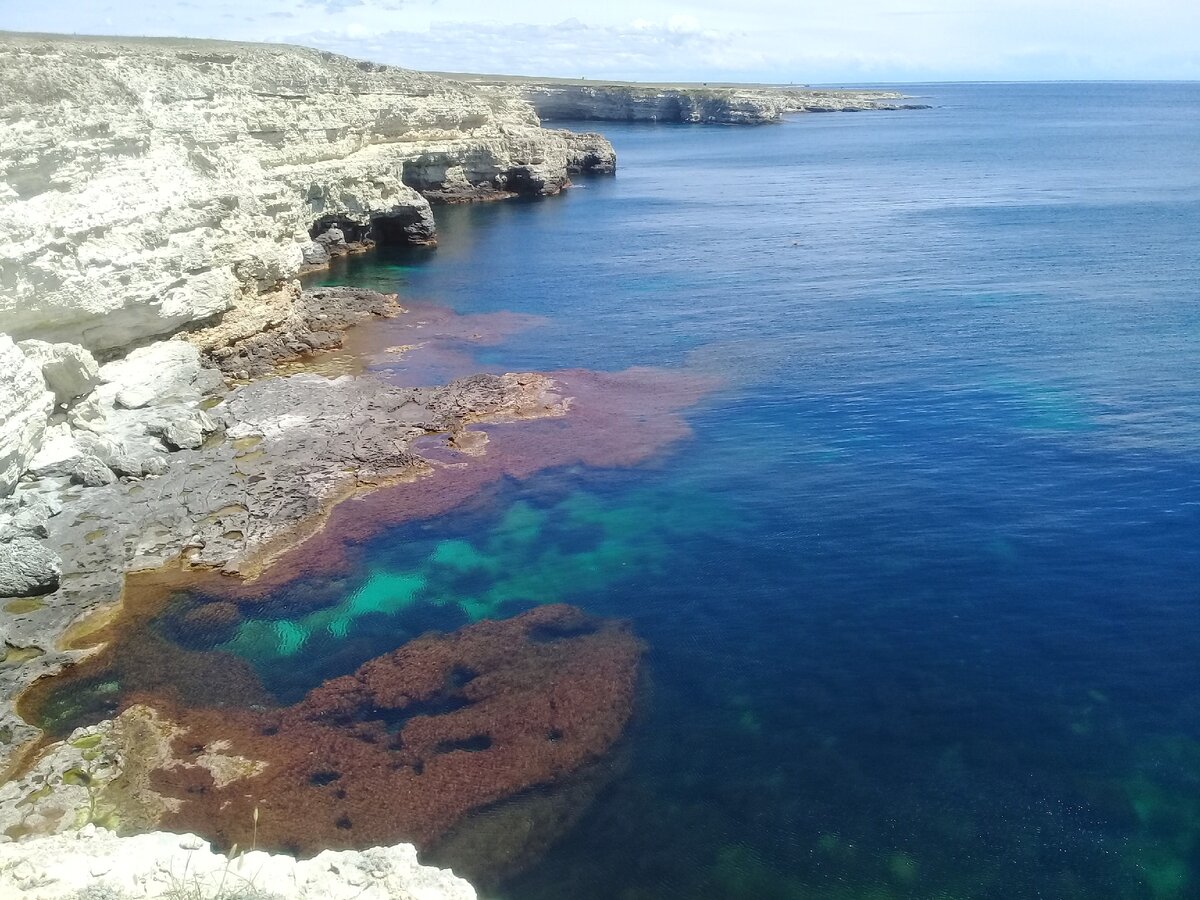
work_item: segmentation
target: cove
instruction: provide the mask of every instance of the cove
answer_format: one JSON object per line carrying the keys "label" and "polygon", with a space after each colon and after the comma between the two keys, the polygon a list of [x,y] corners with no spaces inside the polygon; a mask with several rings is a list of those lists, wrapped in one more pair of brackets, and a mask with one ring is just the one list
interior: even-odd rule
{"label": "cove", "polygon": [[[660,368],[710,373],[726,387],[684,415],[692,435],[634,465],[616,469],[577,462],[495,482],[466,504],[433,517],[397,523],[351,544],[336,577],[264,595],[262,616],[221,636],[283,703],[414,636],[564,601],[594,615],[628,620],[645,645],[649,690],[629,733],[626,765],[539,864],[500,888],[505,897],[960,898],[1189,898],[1200,879],[1200,648],[1194,575],[1200,555],[1200,420],[1195,375],[1197,262],[1188,249],[1200,220],[1195,85],[1044,85],[912,88],[937,108],[901,116],[809,117],[763,130],[609,127],[623,171],[547,202],[443,209],[437,253],[383,253],[350,259],[326,280],[400,292],[402,299],[471,314],[538,317],[489,344],[443,355],[430,379],[474,371]],[[408,340],[381,324],[359,340],[366,366],[401,381],[412,374],[382,349]],[[174,641],[168,615],[153,627]]]}

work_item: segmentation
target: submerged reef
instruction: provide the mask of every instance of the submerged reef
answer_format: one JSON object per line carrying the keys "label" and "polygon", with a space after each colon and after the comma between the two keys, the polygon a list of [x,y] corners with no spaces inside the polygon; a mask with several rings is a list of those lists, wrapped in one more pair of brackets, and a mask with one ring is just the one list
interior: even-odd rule
{"label": "submerged reef", "polygon": [[[153,827],[196,832],[226,848],[256,846],[307,857],[326,849],[352,849],[411,841],[433,858],[484,884],[522,869],[574,822],[610,770],[607,759],[631,718],[643,648],[624,623],[591,617],[567,605],[548,605],[507,620],[479,622],[450,634],[428,634],[368,662],[351,674],[327,681],[294,705],[279,707],[256,685],[251,669],[225,653],[188,651],[164,640],[134,659],[101,655],[54,680],[54,691],[32,692],[32,716],[54,715],[74,690],[91,691],[112,684],[121,713],[106,726],[83,728],[32,767],[25,783],[6,786],[7,794],[29,792],[18,821],[4,821],[9,837],[94,821],[117,829]],[[123,682],[143,686],[141,690],[120,691]],[[42,790],[59,780],[67,789]]]}

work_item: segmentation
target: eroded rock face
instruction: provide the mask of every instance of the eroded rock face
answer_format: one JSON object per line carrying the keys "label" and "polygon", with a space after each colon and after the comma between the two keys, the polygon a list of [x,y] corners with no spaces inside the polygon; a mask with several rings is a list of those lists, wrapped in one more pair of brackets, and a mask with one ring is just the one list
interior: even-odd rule
{"label": "eroded rock face", "polygon": [[724,124],[753,125],[778,122],[785,113],[912,109],[925,107],[919,104],[903,103],[904,95],[894,92],[857,90],[817,90],[803,87],[677,86],[628,83],[580,83],[485,76],[459,76],[474,84],[486,85],[501,96],[522,98],[532,104],[540,117],[548,121],[637,121],[694,124]]}
{"label": "eroded rock face", "polygon": [[47,422],[54,405],[54,395],[48,391],[39,366],[27,358],[8,335],[0,333],[0,498],[8,494],[40,448]]}
{"label": "eroded rock face", "polygon": [[[0,329],[16,337],[77,343],[93,351],[110,351],[255,302],[258,295],[292,278],[301,267],[313,223],[327,217],[382,227],[392,238],[423,241],[432,237],[433,219],[426,197],[469,199],[515,192],[554,193],[567,184],[568,169],[580,158],[579,141],[541,128],[530,106],[517,97],[500,97],[430,76],[296,47],[199,41],[54,37],[2,34],[0,43],[0,229]],[[604,155],[603,139],[591,138],[592,152]]]}
{"label": "eroded rock face", "polygon": [[190,334],[187,339],[206,353],[210,362],[228,376],[240,380],[267,374],[281,363],[296,360],[316,351],[340,347],[345,329],[377,317],[393,317],[401,311],[396,295],[387,295],[365,289],[338,287],[302,291],[296,286],[286,288],[256,307],[252,313],[226,316],[219,325]]}
{"label": "eroded rock face", "polygon": [[449,871],[419,864],[415,848],[407,844],[356,851],[327,851],[308,861],[254,850],[231,858],[213,851],[208,843],[192,835],[154,833],[123,837],[89,825],[78,832],[0,845],[0,895],[36,900],[79,900],[86,897],[107,900],[177,900],[182,897],[236,897],[253,900],[474,900],[477,896],[472,886]]}
{"label": "eroded rock face", "polygon": [[91,391],[99,382],[98,376],[99,368],[93,355],[83,347],[68,343],[52,344],[37,340],[20,341],[19,347],[28,359],[40,368],[47,385],[54,394],[56,404],[65,405]]}

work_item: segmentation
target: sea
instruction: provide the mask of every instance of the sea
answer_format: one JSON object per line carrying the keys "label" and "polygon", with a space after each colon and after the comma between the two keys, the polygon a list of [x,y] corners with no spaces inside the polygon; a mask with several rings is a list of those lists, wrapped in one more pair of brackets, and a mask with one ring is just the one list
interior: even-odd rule
{"label": "sea", "polygon": [[[389,527],[359,543],[346,593],[406,592],[413,605],[469,602],[473,619],[557,601],[627,621],[646,646],[645,687],[607,787],[536,865],[487,896],[515,900],[1179,900],[1200,897],[1200,91],[1198,83],[916,84],[902,89],[929,110],[802,115],[762,128],[566,122],[605,133],[620,154],[616,177],[585,177],[553,199],[437,208],[438,249],[384,248],[340,263],[318,281],[371,287],[466,316],[516,315],[522,324],[489,341],[461,340],[438,373],[651,369],[703,374],[714,386],[681,412],[687,428],[637,464],[564,466],[504,479],[453,511]],[[288,699],[360,662],[308,652],[254,660],[266,685]],[[364,360],[386,376],[394,353]]]}

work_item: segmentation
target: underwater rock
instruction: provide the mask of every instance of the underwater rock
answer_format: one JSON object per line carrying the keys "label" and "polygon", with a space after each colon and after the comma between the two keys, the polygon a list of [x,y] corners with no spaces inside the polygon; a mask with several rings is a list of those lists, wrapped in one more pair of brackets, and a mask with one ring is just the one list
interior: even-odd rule
{"label": "underwater rock", "polygon": [[[131,697],[136,703],[156,706],[177,729],[174,760],[155,771],[151,786],[169,808],[158,826],[198,832],[224,846],[256,844],[306,856],[327,848],[357,848],[406,840],[437,854],[440,842],[452,835],[457,846],[471,848],[470,856],[452,862],[471,878],[493,879],[529,857],[524,848],[544,849],[570,824],[593,791],[580,786],[613,749],[631,716],[643,647],[623,623],[593,618],[567,605],[540,607],[510,620],[480,622],[448,635],[429,635],[366,663],[353,674],[327,681],[294,706],[275,709],[190,707],[177,700],[185,688]],[[522,814],[523,835],[506,828],[502,841],[471,839],[473,817],[537,790],[539,814]],[[214,749],[255,763],[244,776],[217,783],[211,767],[196,763]]]}
{"label": "underwater rock", "polygon": [[230,638],[243,617],[237,605],[226,601],[217,601],[204,604],[188,611],[183,618],[184,625],[190,629],[199,633],[199,639],[211,643],[218,643]]}

